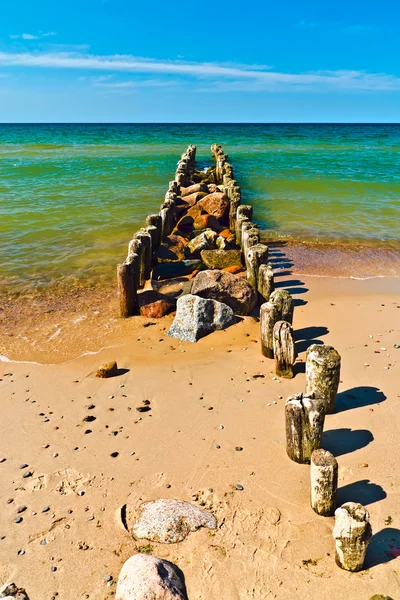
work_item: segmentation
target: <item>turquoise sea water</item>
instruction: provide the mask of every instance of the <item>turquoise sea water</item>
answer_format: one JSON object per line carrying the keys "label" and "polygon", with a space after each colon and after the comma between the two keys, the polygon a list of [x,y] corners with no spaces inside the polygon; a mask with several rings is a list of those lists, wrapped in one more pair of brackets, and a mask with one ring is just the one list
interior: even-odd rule
{"label": "turquoise sea water", "polygon": [[178,159],[190,142],[198,146],[197,158],[202,166],[210,163],[210,143],[220,142],[229,155],[245,201],[252,203],[256,220],[261,228],[312,241],[332,240],[357,245],[398,247],[400,215],[400,125],[234,125],[0,125],[0,284],[4,289],[27,290],[71,279],[94,283],[114,280],[116,263],[124,259],[129,239],[148,214],[158,211]]}

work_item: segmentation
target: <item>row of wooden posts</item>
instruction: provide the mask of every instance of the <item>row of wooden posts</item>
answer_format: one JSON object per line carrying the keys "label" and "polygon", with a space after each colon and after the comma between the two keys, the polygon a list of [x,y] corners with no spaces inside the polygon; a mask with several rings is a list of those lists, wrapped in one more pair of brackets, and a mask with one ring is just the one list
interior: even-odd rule
{"label": "row of wooden posts", "polygon": [[[333,412],[340,378],[341,356],[332,346],[312,344],[308,349],[306,360],[306,392],[292,395],[287,399],[285,407],[286,437],[286,447],[289,458],[297,463],[310,464],[311,494],[311,506],[316,513],[322,516],[335,516],[334,536],[336,549],[336,562],[342,568],[349,571],[362,570],[369,541],[372,534],[368,512],[361,504],[349,502],[336,509],[338,474],[338,463],[333,454],[321,447],[325,415]],[[236,231],[244,253],[248,281],[260,294],[260,331],[262,355],[275,360],[275,372],[279,377],[292,378],[296,356],[293,329],[294,301],[288,290],[274,289],[274,274],[272,266],[268,262],[268,246],[259,243],[259,231],[251,220],[252,214],[250,205],[238,207]]]}
{"label": "row of wooden posts", "polygon": [[[336,562],[341,568],[351,571],[358,571],[362,569],[371,532],[368,511],[360,504],[350,502],[336,509],[338,466],[335,457],[321,446],[325,415],[333,412],[339,383],[341,358],[338,352],[330,346],[313,344],[307,351],[306,366],[306,391],[289,397],[285,405],[286,439],[287,454],[295,463],[310,464],[311,492],[311,506],[316,513],[323,516],[335,515],[334,535],[336,546]],[[263,355],[275,361],[275,372],[279,377],[292,378],[296,356],[293,329],[294,302],[290,293],[283,289],[275,289],[273,268],[268,261],[268,245],[261,243],[259,229],[253,221],[253,211],[251,205],[241,205],[241,191],[234,178],[232,167],[220,144],[214,144],[211,149],[215,164],[216,182],[230,200],[229,227],[236,237],[236,243],[242,250],[249,283],[259,294],[261,347]],[[159,213],[150,215],[146,218],[146,226],[137,232],[129,244],[127,259],[117,269],[121,317],[127,317],[138,313],[137,292],[151,275],[153,253],[172,231],[177,221],[176,207],[180,199],[180,187],[190,185],[195,166],[196,147],[190,145],[178,163],[174,181],[169,183],[169,187]]]}

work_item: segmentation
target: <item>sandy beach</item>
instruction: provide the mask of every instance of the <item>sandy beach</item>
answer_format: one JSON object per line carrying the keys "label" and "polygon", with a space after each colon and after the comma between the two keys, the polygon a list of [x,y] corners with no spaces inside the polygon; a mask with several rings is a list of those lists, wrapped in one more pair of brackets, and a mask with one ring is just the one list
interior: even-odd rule
{"label": "sandy beach", "polygon": [[[26,589],[32,600],[87,598],[93,600],[112,599],[121,566],[133,553],[147,552],[172,561],[183,570],[190,600],[268,598],[369,599],[375,592],[399,597],[400,582],[397,562],[400,555],[398,451],[396,440],[400,422],[398,371],[400,297],[398,279],[351,280],[346,278],[298,277],[293,273],[276,279],[296,297],[294,324],[298,356],[294,380],[275,379],[273,362],[261,356],[258,320],[249,316],[227,330],[216,332],[194,344],[170,338],[165,334],[173,318],[170,314],[159,321],[137,317],[123,321],[115,319],[94,331],[89,309],[79,324],[81,334],[69,338],[63,331],[35,352],[30,337],[7,355],[16,362],[0,362],[0,388],[2,411],[1,444],[0,582],[15,581]],[[339,570],[334,561],[333,518],[318,517],[310,507],[309,466],[292,463],[285,453],[284,406],[286,396],[305,389],[304,359],[306,347],[316,340],[335,346],[343,358],[336,412],[326,417],[323,445],[339,459],[339,505],[350,500],[362,502],[370,513],[373,532],[365,567],[359,574]],[[122,526],[118,509],[123,505],[138,506],[142,501],[171,497],[189,501],[212,511],[218,519],[218,530],[200,529],[181,543],[169,545],[136,541]],[[105,380],[94,378],[97,367],[110,360],[117,360],[121,375]],[[141,414],[135,409],[148,399],[152,410]],[[87,326],[92,329],[92,345],[87,343]],[[8,354],[4,335],[0,354]]]}

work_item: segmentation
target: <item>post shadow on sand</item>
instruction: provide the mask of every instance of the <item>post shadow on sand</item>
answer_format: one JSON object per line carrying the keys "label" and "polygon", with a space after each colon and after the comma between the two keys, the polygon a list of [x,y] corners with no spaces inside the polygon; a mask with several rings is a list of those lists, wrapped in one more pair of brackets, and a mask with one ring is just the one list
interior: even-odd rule
{"label": "post shadow on sand", "polygon": [[389,562],[400,556],[400,530],[396,528],[387,527],[372,535],[367,551],[364,567],[367,569],[382,564]]}
{"label": "post shadow on sand", "polygon": [[338,488],[337,495],[337,505],[340,506],[347,502],[355,502],[360,503],[363,505],[367,505],[385,499],[387,495],[384,489],[380,485],[372,483],[369,479],[365,479],[363,480],[357,481]]}
{"label": "post shadow on sand", "polygon": [[359,386],[340,393],[337,396],[335,404],[335,413],[343,412],[349,410],[360,407],[363,407],[378,404],[386,400],[386,396],[382,391],[375,387],[367,386]]}
{"label": "post shadow on sand", "polygon": [[313,344],[317,344],[321,345],[325,343],[319,339],[319,338],[328,334],[329,332],[328,328],[321,326],[312,326],[300,329],[294,331],[295,343],[295,347],[297,354],[305,351]]}
{"label": "post shadow on sand", "polygon": [[342,455],[347,454],[367,446],[374,438],[372,433],[368,430],[363,429],[357,430],[353,430],[349,428],[338,428],[340,429],[329,430],[324,432],[321,445],[324,449],[330,451],[335,457]]}

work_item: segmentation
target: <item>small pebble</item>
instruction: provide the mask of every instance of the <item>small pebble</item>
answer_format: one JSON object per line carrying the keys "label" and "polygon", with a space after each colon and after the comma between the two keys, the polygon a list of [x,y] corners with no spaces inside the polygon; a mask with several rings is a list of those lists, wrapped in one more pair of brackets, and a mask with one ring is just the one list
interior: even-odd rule
{"label": "small pebble", "polygon": [[57,567],[53,566],[52,566],[51,570],[53,571],[51,572],[56,572],[57,571]]}
{"label": "small pebble", "polygon": [[366,468],[369,466],[368,463],[363,463],[359,466]]}
{"label": "small pebble", "polygon": [[396,344],[398,343],[394,344],[394,348],[396,349],[400,349],[400,344]]}
{"label": "small pebble", "polygon": [[20,556],[24,555],[25,553],[25,551],[23,550],[19,550],[17,554]]}
{"label": "small pebble", "polygon": [[119,453],[120,452],[113,452],[109,455],[114,458],[118,457]]}
{"label": "small pebble", "polygon": [[58,457],[58,453],[56,452],[54,452],[53,455],[53,457]]}
{"label": "small pebble", "polygon": [[18,524],[22,522],[23,520],[23,518],[22,517],[18,517],[14,519],[14,523]]}
{"label": "small pebble", "polygon": [[23,478],[28,478],[32,476],[32,472],[28,471],[23,474]]}
{"label": "small pebble", "polygon": [[221,430],[225,428],[224,427],[223,425],[219,425],[219,427]]}
{"label": "small pebble", "polygon": [[169,488],[167,489],[171,488],[171,484],[166,484],[166,488]]}
{"label": "small pebble", "polygon": [[50,507],[48,506],[47,506],[42,509],[42,513],[46,513],[46,512],[50,511]]}
{"label": "small pebble", "polygon": [[218,443],[216,446],[217,449],[220,449],[221,447]]}
{"label": "small pebble", "polygon": [[23,469],[28,467],[29,465],[25,463],[19,465],[19,469]]}
{"label": "small pebble", "polygon": [[27,508],[26,506],[21,506],[17,509],[16,513],[17,511],[17,514],[20,514],[24,512]]}
{"label": "small pebble", "polygon": [[94,516],[92,516],[88,518],[87,517],[87,521],[91,521],[94,520]]}
{"label": "small pebble", "polygon": [[78,496],[82,496],[86,493],[85,492],[81,490],[82,491],[78,491],[77,494]]}
{"label": "small pebble", "polygon": [[107,582],[114,580],[112,579],[114,578],[110,575],[106,575],[105,577],[104,575],[104,581]]}
{"label": "small pebble", "polygon": [[243,450],[243,447],[237,446],[236,445],[235,450],[239,452]]}
{"label": "small pebble", "polygon": [[235,490],[242,491],[244,490],[244,487],[240,484],[236,484],[235,488],[237,489]]}
{"label": "small pebble", "polygon": [[6,461],[6,458],[2,457],[1,459],[0,457],[0,463],[2,463]]}

